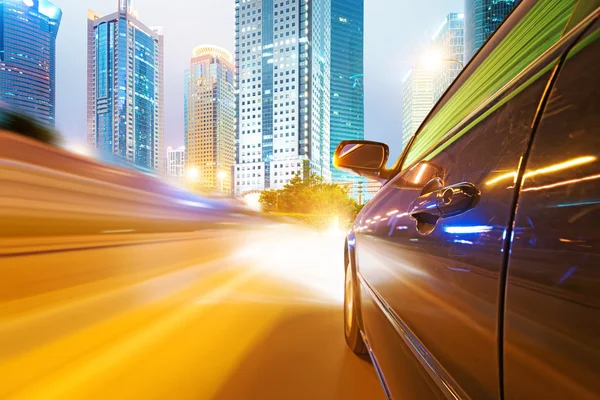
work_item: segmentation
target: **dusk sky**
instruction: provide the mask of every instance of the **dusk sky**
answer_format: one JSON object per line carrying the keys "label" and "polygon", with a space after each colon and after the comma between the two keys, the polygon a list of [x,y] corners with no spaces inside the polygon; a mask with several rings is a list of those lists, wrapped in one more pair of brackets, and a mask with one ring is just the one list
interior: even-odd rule
{"label": "dusk sky", "polygon": [[[397,156],[400,150],[401,136],[401,83],[413,60],[425,49],[432,36],[442,23],[446,15],[451,12],[462,12],[464,0],[365,0],[365,139],[384,141],[390,144],[392,156]],[[147,25],[164,27],[165,43],[165,147],[183,145],[183,72],[186,68],[193,48],[201,44],[216,44],[234,52],[234,0],[134,0],[134,8],[139,11],[139,19]],[[87,9],[91,9],[104,15],[117,11],[118,0],[54,0],[55,4],[62,8],[64,14],[58,37],[57,64],[57,127],[68,141],[84,144],[86,132],[86,47]]]}

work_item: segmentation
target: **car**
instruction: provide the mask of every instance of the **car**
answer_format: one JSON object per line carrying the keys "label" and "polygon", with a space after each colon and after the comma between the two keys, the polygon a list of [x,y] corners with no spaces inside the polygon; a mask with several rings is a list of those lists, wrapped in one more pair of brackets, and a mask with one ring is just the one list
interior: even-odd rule
{"label": "car", "polygon": [[348,232],[344,248],[345,272],[344,334],[348,346],[359,355],[370,356],[389,399],[600,399],[600,172],[600,1],[545,1],[523,0],[468,64],[425,119],[392,167],[388,167],[389,148],[386,144],[368,141],[342,141],[334,154],[334,167],[384,183],[382,188],[358,215]]}

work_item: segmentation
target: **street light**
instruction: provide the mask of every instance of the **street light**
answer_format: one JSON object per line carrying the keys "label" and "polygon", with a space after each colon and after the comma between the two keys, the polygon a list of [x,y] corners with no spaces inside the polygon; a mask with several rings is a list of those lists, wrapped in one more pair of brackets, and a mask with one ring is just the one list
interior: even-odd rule
{"label": "street light", "polygon": [[459,65],[462,70],[464,67],[463,63],[457,60],[444,57],[442,53],[436,50],[430,50],[423,55],[421,60],[422,64],[426,69],[433,70],[437,69],[442,62],[450,62],[455,63]]}
{"label": "street light", "polygon": [[188,184],[192,185],[192,187],[198,182],[200,177],[200,173],[197,167],[191,167],[186,169],[186,179],[188,183]]}

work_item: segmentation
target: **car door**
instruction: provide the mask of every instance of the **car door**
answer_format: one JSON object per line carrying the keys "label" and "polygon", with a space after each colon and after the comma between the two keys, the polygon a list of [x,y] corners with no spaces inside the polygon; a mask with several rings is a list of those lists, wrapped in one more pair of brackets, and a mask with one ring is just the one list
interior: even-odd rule
{"label": "car door", "polygon": [[[421,128],[406,156],[406,166],[369,204],[355,225],[358,278],[361,282],[362,316],[365,333],[393,398],[430,398],[435,397],[489,399],[500,397],[499,311],[502,306],[505,257],[508,243],[507,230],[515,205],[515,174],[528,147],[537,111],[560,56],[568,46],[566,42],[554,47],[536,59],[535,51],[542,51],[558,41],[573,5],[546,3],[545,16],[553,13],[550,25],[533,29],[526,17],[491,50],[478,54],[486,60],[469,66],[475,70],[454,85]],[[526,13],[536,8],[529,2],[519,12]],[[421,363],[420,372],[414,372],[415,358]],[[500,90],[492,90],[496,83]]]}
{"label": "car door", "polygon": [[600,23],[596,22],[581,40],[569,53],[561,69],[537,129],[523,179],[517,209],[514,237],[509,262],[506,301],[504,359],[505,399],[545,398],[568,399],[600,399],[600,244]]}

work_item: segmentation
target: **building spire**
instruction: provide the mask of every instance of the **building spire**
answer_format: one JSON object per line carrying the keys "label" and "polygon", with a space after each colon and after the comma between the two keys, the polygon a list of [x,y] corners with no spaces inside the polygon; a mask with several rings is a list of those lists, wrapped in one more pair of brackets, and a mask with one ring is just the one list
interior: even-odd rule
{"label": "building spire", "polygon": [[119,0],[119,11],[125,13],[129,13],[131,10],[131,0]]}

